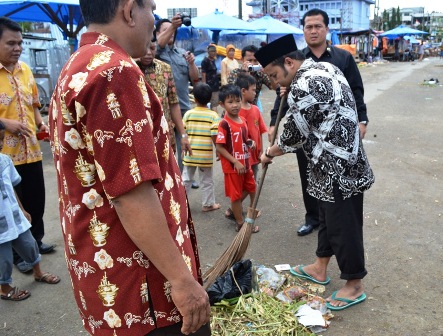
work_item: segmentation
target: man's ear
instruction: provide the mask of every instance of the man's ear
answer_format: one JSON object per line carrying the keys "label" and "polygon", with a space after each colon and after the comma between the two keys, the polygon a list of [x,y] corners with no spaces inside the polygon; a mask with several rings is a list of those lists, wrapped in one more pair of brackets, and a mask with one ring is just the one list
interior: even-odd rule
{"label": "man's ear", "polygon": [[289,57],[285,57],[284,62],[284,64],[289,65],[287,66],[292,67],[294,63],[294,60],[293,59]]}
{"label": "man's ear", "polygon": [[135,1],[133,0],[126,0],[123,5],[122,8],[122,12],[124,20],[126,21],[129,26],[133,27],[135,24],[133,14],[134,7],[135,5]]}

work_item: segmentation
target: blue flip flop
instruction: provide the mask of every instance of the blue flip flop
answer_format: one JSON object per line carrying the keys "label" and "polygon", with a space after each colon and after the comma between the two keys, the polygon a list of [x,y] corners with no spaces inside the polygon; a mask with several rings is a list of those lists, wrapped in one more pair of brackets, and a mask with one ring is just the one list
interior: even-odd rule
{"label": "blue flip flop", "polygon": [[296,272],[291,266],[290,272],[292,275],[309,280],[310,281],[318,284],[325,285],[329,284],[330,280],[330,277],[327,277],[325,281],[320,281],[314,278],[310,275],[306,273],[303,269],[304,265],[298,265],[298,267],[300,271],[300,273]]}
{"label": "blue flip flop", "polygon": [[366,294],[364,293],[360,296],[354,300],[352,300],[345,298],[340,298],[336,297],[336,293],[339,291],[335,291],[331,296],[331,299],[334,300],[341,301],[347,303],[346,305],[342,306],[332,306],[328,301],[326,304],[327,308],[333,311],[340,311],[362,302],[366,300]]}

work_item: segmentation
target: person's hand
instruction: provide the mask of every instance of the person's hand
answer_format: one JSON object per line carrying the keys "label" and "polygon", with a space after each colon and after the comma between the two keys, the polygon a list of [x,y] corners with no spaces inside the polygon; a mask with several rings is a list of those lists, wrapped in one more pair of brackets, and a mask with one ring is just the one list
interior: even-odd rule
{"label": "person's hand", "polygon": [[268,132],[268,141],[270,142],[272,141],[272,137],[275,131],[275,126],[270,126]]}
{"label": "person's hand", "polygon": [[188,137],[183,137],[182,139],[181,137],[182,153],[182,157],[187,154],[187,155],[191,156],[193,155],[191,146],[189,142]]}
{"label": "person's hand", "polygon": [[280,86],[280,97],[283,97],[286,93],[286,87]]}
{"label": "person's hand", "polygon": [[[41,132],[49,133],[49,126],[45,124],[41,124],[40,129],[39,127],[38,131]],[[45,138],[44,137],[43,141],[48,142],[50,141],[49,137]]]}
{"label": "person's hand", "polygon": [[32,218],[30,214],[24,210],[22,210],[25,217],[29,222],[30,223],[32,222]]}
{"label": "person's hand", "polygon": [[260,156],[261,165],[262,163],[262,168],[266,166],[267,164],[271,164],[272,162],[272,158],[267,157],[265,153],[262,153],[261,158]]}
{"label": "person's hand", "polygon": [[366,133],[367,127],[367,125],[362,123],[359,123],[360,135],[362,139],[364,138]]}
{"label": "person's hand", "polygon": [[192,281],[184,281],[177,284],[171,284],[171,296],[173,301],[183,318],[183,324],[181,330],[182,333],[186,335],[193,333],[209,322],[211,312],[208,295],[201,285],[196,281],[193,278]]}
{"label": "person's hand", "polygon": [[24,124],[19,121],[10,119],[3,119],[2,121],[4,125],[6,130],[13,134],[17,135],[18,136],[22,136],[29,137],[32,133],[30,129]]}
{"label": "person's hand", "polygon": [[180,27],[181,27],[182,23],[181,17],[181,13],[177,13],[171,20],[172,26],[173,26],[175,30]]}
{"label": "person's hand", "polygon": [[183,55],[188,64],[190,64],[190,65],[194,64],[195,58],[194,54],[188,51]]}
{"label": "person's hand", "polygon": [[234,167],[238,174],[241,175],[245,174],[246,172],[246,170],[244,166],[238,161],[237,160],[234,164]]}
{"label": "person's hand", "polygon": [[242,67],[241,67],[243,71],[249,72],[249,66],[253,65],[252,64],[252,63],[248,61],[245,61],[242,63]]}
{"label": "person's hand", "polygon": [[250,141],[248,145],[248,146],[251,150],[255,150],[256,148],[256,142],[254,140],[250,139],[247,141]]}

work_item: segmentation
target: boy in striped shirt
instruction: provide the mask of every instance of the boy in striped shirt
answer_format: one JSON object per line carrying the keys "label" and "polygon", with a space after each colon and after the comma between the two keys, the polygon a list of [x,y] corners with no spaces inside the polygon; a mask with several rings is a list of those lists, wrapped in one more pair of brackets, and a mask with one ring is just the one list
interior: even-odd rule
{"label": "boy in striped shirt", "polygon": [[217,113],[207,108],[207,104],[211,101],[212,91],[209,85],[204,83],[199,83],[194,87],[193,92],[197,106],[191,110],[187,111],[183,117],[183,121],[192,151],[192,155],[184,155],[183,162],[184,167],[182,175],[183,180],[187,193],[190,194],[193,179],[197,168],[199,169],[199,174],[202,197],[202,211],[205,212],[216,210],[220,208],[220,204],[215,203],[213,172],[213,148],[217,136],[219,123],[220,119]]}

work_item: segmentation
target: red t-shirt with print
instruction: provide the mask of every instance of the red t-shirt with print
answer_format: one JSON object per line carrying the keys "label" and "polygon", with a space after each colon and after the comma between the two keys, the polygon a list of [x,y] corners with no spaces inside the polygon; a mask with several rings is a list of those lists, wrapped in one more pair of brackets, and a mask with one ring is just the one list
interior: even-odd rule
{"label": "red t-shirt with print", "polygon": [[256,144],[255,150],[250,150],[251,157],[250,160],[252,166],[260,162],[259,157],[262,150],[263,145],[262,140],[262,134],[267,132],[267,128],[264,121],[259,109],[256,105],[251,104],[250,109],[240,109],[239,114],[241,116],[246,120],[248,128],[250,139],[254,140]]}

